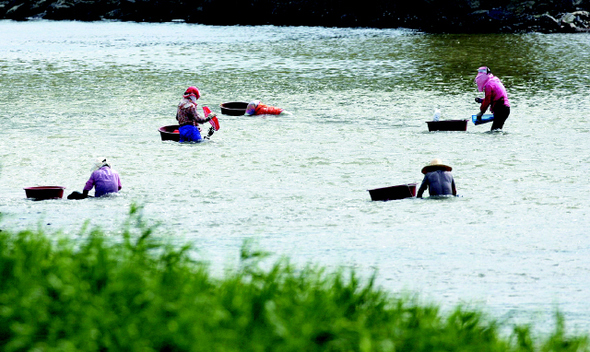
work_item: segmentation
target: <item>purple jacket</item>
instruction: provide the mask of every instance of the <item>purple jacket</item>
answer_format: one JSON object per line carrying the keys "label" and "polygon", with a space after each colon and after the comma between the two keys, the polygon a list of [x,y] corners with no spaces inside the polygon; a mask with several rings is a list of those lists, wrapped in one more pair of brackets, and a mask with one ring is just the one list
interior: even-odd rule
{"label": "purple jacket", "polygon": [[89,191],[95,186],[95,197],[99,197],[104,195],[108,193],[112,193],[117,192],[122,188],[120,179],[118,173],[114,170],[107,166],[103,166],[103,167],[97,170],[92,173],[84,188],[84,191]]}

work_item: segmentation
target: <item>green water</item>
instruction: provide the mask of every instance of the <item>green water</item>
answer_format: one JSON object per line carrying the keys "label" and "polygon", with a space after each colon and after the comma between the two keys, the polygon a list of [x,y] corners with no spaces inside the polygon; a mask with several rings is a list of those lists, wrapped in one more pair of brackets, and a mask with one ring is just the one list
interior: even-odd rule
{"label": "green water", "polygon": [[[73,234],[88,220],[92,226],[116,230],[125,218],[131,203],[143,203],[148,221],[162,224],[159,236],[196,243],[202,257],[220,270],[234,264],[244,239],[254,239],[274,254],[290,256],[296,263],[316,262],[328,266],[348,266],[367,274],[378,268],[380,284],[394,291],[409,290],[442,304],[464,303],[482,306],[501,318],[548,321],[557,305],[575,327],[588,330],[590,319],[588,212],[589,131],[590,35],[427,35],[402,30],[266,27],[217,27],[181,24],[91,23],[34,21],[23,23],[0,21],[0,107],[3,115],[0,136],[0,211],[4,215],[3,226],[20,229],[36,225]],[[469,125],[466,132],[428,132],[426,123],[437,106],[445,119],[467,119],[478,110],[474,74],[481,65],[488,65],[506,86],[513,109],[502,133],[488,134],[489,125]],[[173,124],[177,102],[188,85],[197,85],[203,94],[200,102],[219,114],[221,128],[208,144],[184,145],[161,141],[157,127]],[[436,156],[452,166],[460,197],[452,200],[412,199],[388,202],[371,202],[367,189],[421,181],[421,168]],[[107,199],[32,201],[25,198],[24,186],[62,185],[68,194],[82,188],[89,175],[90,160],[105,155],[122,176],[123,191]],[[219,103],[254,99],[285,108],[290,115],[274,117],[221,116]]]}

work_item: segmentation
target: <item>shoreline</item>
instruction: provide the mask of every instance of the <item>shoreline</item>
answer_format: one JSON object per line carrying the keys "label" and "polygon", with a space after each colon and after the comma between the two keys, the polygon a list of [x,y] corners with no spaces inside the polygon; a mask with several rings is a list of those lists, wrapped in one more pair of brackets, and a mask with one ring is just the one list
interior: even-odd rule
{"label": "shoreline", "polygon": [[354,28],[405,28],[430,33],[461,33],[465,34],[486,33],[590,33],[590,2],[586,0],[575,0],[563,1],[551,0],[547,2],[531,1],[501,6],[484,0],[438,1],[421,0],[412,2],[394,3],[383,0],[371,0],[363,6],[348,4],[336,4],[330,0],[308,1],[256,0],[246,3],[237,3],[231,0],[200,1],[189,7],[179,0],[163,2],[102,0],[94,1],[77,0],[69,1],[36,1],[15,0],[0,2],[0,19],[23,21],[43,19],[52,20],[147,22],[179,22],[209,25],[265,25],[288,26],[312,26]]}

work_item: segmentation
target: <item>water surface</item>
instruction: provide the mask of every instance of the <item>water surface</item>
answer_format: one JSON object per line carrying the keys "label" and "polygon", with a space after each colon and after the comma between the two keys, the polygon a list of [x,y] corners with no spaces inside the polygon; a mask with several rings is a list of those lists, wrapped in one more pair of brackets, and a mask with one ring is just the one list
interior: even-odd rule
{"label": "water surface", "polygon": [[[543,329],[551,325],[551,316],[556,308],[565,313],[570,328],[590,332],[590,256],[588,188],[590,138],[589,133],[590,36],[585,34],[429,35],[402,30],[268,27],[217,27],[176,23],[164,24],[0,21],[0,108],[3,114],[0,135],[0,206],[4,228],[20,229],[38,227],[75,235],[85,222],[118,233],[132,203],[142,204],[149,223],[161,223],[158,236],[182,243],[189,241],[199,248],[199,255],[218,270],[236,265],[243,240],[253,239],[263,248],[300,264],[317,263],[329,268],[350,267],[367,276],[378,269],[379,284],[395,293],[407,290],[446,307],[464,304],[480,307],[503,320],[531,322]],[[464,119],[477,112],[474,72],[481,65],[489,65],[507,87],[513,111],[502,133],[488,134],[489,125],[469,125],[467,132],[428,132],[426,122],[438,106],[446,119]],[[157,127],[174,123],[175,107],[187,86],[196,84],[203,94],[200,102],[218,113],[222,127],[207,144],[187,145],[161,141]],[[421,181],[421,168],[437,156],[451,165],[461,197],[443,200],[415,199],[371,203],[367,189]],[[68,194],[82,188],[89,175],[90,160],[105,155],[122,177],[123,189],[119,195],[105,199],[33,201],[25,198],[24,186],[62,185]],[[292,114],[273,118],[220,115],[219,103],[256,99],[285,108]]]}

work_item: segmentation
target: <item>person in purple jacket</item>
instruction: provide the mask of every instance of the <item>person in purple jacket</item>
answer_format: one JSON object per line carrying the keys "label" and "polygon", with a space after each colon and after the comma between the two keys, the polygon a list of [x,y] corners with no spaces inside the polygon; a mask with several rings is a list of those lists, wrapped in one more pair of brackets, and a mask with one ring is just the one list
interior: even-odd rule
{"label": "person in purple jacket", "polygon": [[83,196],[87,197],[90,190],[94,187],[95,189],[95,197],[100,197],[110,193],[117,193],[122,187],[119,175],[116,171],[111,168],[106,158],[98,158],[95,163],[92,169],[92,173],[83,190]]}
{"label": "person in purple jacket", "polygon": [[479,98],[475,98],[475,101],[481,104],[480,111],[477,115],[477,118],[480,119],[489,107],[494,116],[491,131],[502,129],[504,124],[510,113],[510,105],[505,87],[499,79],[492,74],[490,69],[484,66],[479,68],[475,81],[479,91],[485,93],[484,99]]}

